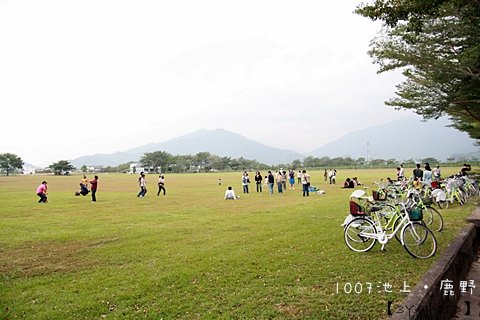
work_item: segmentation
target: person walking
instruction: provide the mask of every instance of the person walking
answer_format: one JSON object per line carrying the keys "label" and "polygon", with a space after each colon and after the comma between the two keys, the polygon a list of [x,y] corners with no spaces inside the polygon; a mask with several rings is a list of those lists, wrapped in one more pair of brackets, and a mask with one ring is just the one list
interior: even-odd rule
{"label": "person walking", "polygon": [[91,195],[92,199],[92,203],[95,202],[96,202],[96,194],[98,182],[98,177],[96,174],[93,179],[89,181],[90,185]]}
{"label": "person walking", "polygon": [[262,192],[262,184],[263,178],[260,172],[258,171],[256,171],[255,177],[254,177],[256,185],[256,192]]}
{"label": "person walking", "polygon": [[163,189],[163,193],[164,197],[166,195],[165,180],[164,176],[162,173],[159,177],[158,184],[158,190],[157,195],[158,197]]}
{"label": "person walking", "polygon": [[146,185],[146,180],[144,172],[141,172],[138,180],[140,188],[140,190],[137,196],[137,197],[144,198],[147,192]]}
{"label": "person walking", "polygon": [[310,175],[305,171],[307,170],[303,170],[302,173],[302,180],[303,196],[309,196],[310,179]]}
{"label": "person walking", "polygon": [[39,203],[46,203],[48,202],[47,195],[48,194],[47,189],[47,183],[46,181],[42,181],[42,183],[37,187],[36,192],[37,196],[41,197],[40,198],[38,202]]}

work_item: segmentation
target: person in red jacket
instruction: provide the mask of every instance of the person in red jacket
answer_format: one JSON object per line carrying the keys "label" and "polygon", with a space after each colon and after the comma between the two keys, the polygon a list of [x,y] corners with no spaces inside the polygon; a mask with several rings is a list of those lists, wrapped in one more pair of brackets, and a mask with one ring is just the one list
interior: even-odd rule
{"label": "person in red jacket", "polygon": [[95,175],[93,180],[91,180],[89,181],[91,186],[90,189],[91,190],[92,202],[96,202],[96,195],[98,180],[98,176]]}

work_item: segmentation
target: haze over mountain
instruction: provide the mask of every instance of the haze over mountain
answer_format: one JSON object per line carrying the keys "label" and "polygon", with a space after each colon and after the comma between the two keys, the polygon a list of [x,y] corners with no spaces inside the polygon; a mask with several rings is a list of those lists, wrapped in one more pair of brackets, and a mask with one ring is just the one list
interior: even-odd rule
{"label": "haze over mountain", "polygon": [[[370,159],[394,159],[401,160],[431,157],[444,161],[452,155],[471,154],[478,151],[478,147],[474,147],[474,141],[466,134],[445,126],[447,122],[442,120],[423,122],[416,120],[401,120],[386,124],[352,132],[307,154],[318,157],[327,156],[331,158],[336,157],[351,157],[355,159],[362,157],[367,158],[367,144]],[[74,166],[79,167],[83,165],[106,166],[114,166],[131,161],[138,161],[145,152],[165,151],[175,155],[195,154],[204,151],[220,156],[228,156],[234,158],[254,159],[262,163],[271,165],[283,163],[289,163],[297,159],[301,160],[306,156],[294,151],[274,148],[247,138],[235,133],[222,129],[209,130],[201,129],[191,133],[160,143],[151,143],[124,151],[111,154],[98,154],[80,157],[71,161]]]}
{"label": "haze over mountain", "polygon": [[355,159],[362,157],[367,158],[367,141],[368,143],[368,155],[370,159],[395,159],[399,160],[416,159],[431,157],[443,161],[455,154],[472,154],[480,149],[474,145],[475,141],[466,134],[450,127],[445,127],[448,123],[446,119],[433,120],[425,122],[412,119],[394,121],[387,124],[351,132],[332,142],[328,143],[313,151],[309,154],[318,157],[324,156],[335,157],[345,157],[349,156]]}
{"label": "haze over mountain", "polygon": [[119,152],[112,154],[97,154],[89,156],[85,156],[72,160],[72,164],[77,167],[84,165],[113,166],[130,161],[138,161],[145,152],[164,151],[174,155],[184,155],[189,154],[193,155],[199,152],[208,152],[220,156],[228,156],[234,158],[254,159],[262,163],[269,164],[288,163],[296,159],[301,159],[305,156],[293,151],[270,147],[258,142],[254,141],[235,133],[222,129],[209,130],[205,129],[201,129],[191,133],[160,143],[152,143],[135,148],[130,149],[124,152]]}

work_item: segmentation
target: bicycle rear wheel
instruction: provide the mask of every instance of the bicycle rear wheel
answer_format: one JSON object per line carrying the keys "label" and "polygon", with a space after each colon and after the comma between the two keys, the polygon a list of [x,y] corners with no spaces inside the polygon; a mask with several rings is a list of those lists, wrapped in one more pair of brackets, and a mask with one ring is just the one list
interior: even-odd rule
{"label": "bicycle rear wheel", "polygon": [[433,207],[427,206],[425,208],[423,212],[423,220],[426,224],[429,229],[433,231],[439,232],[443,230],[443,218],[439,211]]}
{"label": "bicycle rear wheel", "polygon": [[432,231],[420,222],[411,222],[404,227],[402,231],[402,238],[404,247],[408,253],[412,256],[416,258],[425,259],[434,256],[437,250],[437,244],[436,239]]}
{"label": "bicycle rear wheel", "polygon": [[376,242],[377,231],[375,226],[371,220],[364,218],[356,218],[348,223],[344,230],[344,239],[346,244],[352,251],[359,252],[366,252],[372,249]]}

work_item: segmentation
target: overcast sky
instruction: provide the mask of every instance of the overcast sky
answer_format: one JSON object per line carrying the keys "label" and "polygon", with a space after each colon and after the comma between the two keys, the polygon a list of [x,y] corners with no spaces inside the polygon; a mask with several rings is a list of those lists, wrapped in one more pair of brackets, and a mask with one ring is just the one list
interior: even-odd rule
{"label": "overcast sky", "polygon": [[303,152],[310,151],[351,131],[389,122],[399,118],[414,117],[413,113],[396,111],[384,105],[384,101],[393,96],[395,85],[403,78],[397,73],[378,75],[367,52],[370,40],[376,35],[380,25],[352,13],[359,1],[242,1],[210,0],[198,1],[46,0],[0,0],[0,86],[1,126],[0,153],[11,152],[20,155],[24,161],[39,165],[89,154],[122,151],[151,142],[161,142],[201,128],[224,128],[271,146]]}

